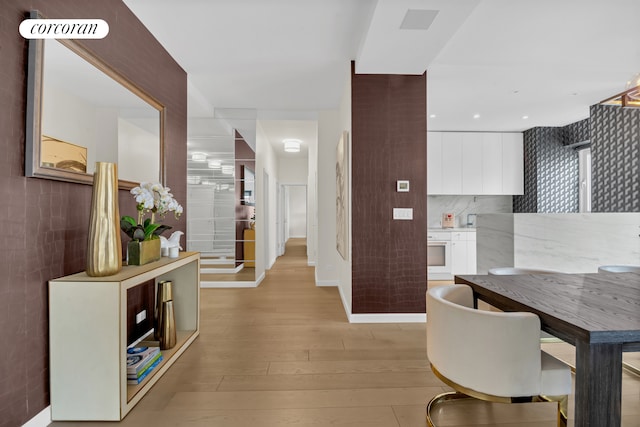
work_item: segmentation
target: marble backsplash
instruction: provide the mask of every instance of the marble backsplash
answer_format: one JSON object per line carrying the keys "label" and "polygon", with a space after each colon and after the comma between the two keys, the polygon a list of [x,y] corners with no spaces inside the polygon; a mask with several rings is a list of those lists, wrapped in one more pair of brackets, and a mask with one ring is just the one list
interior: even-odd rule
{"label": "marble backsplash", "polygon": [[440,228],[442,225],[442,214],[446,212],[453,212],[456,216],[456,222],[455,227],[466,227],[468,214],[485,214],[512,213],[512,196],[474,196],[462,195],[458,196],[441,195],[437,196],[428,196],[427,213],[428,228]]}
{"label": "marble backsplash", "polygon": [[611,264],[620,265],[637,265],[640,261],[640,213],[600,213],[522,214],[482,215],[478,216],[477,237],[477,274],[485,274],[490,267],[515,267],[553,270],[568,273],[596,273],[599,266]]}

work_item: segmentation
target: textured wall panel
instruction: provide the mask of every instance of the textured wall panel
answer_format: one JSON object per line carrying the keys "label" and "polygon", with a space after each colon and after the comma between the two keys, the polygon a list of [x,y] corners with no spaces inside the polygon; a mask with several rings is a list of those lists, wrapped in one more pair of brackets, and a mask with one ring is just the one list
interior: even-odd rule
{"label": "textured wall panel", "polygon": [[578,156],[577,151],[564,146],[589,139],[589,118],[563,127],[538,127],[530,129],[524,132],[524,147],[525,187],[524,195],[514,196],[513,203],[514,212],[521,213],[536,213],[578,212],[579,206],[579,196]]}
{"label": "textured wall panel", "polygon": [[[426,290],[426,104],[426,76],[376,75],[352,75],[352,285],[352,313],[425,313],[424,294]],[[393,207],[413,208],[413,221],[393,221],[392,216]],[[396,180],[409,180],[411,192],[407,193],[396,193]]]}
{"label": "textured wall panel", "polygon": [[[29,9],[38,9],[49,18],[103,18],[109,23],[111,33],[103,40],[85,40],[85,46],[167,107],[165,126],[166,181],[179,202],[186,206],[186,101],[187,89],[186,74],[120,0],[107,0],[99,2],[80,2],[73,0],[3,0],[0,16],[0,92],[2,99],[0,106],[0,196],[3,201],[0,218],[4,226],[0,238],[0,328],[3,332],[0,349],[0,426],[19,426],[49,405],[48,338],[48,280],[84,270],[91,190],[91,186],[24,177],[25,111],[27,42],[19,35],[18,27]],[[133,199],[128,191],[120,191],[120,213],[135,212]],[[186,216],[176,221],[169,215],[166,221],[179,230],[186,231]]]}
{"label": "textured wall panel", "polygon": [[610,106],[596,105],[591,107],[591,123],[592,141],[591,145],[592,161],[592,212],[640,212],[640,109]]}

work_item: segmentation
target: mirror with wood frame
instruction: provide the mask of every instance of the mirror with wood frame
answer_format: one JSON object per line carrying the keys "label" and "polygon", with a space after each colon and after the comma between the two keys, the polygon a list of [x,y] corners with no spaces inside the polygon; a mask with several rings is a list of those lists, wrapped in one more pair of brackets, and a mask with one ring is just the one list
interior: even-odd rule
{"label": "mirror with wood frame", "polygon": [[[25,176],[92,184],[95,161],[118,163],[119,188],[132,188],[142,181],[163,182],[163,126],[164,106],[137,87],[86,48],[73,40],[33,39],[29,41],[27,92]],[[37,12],[31,12],[31,19],[42,18]]]}

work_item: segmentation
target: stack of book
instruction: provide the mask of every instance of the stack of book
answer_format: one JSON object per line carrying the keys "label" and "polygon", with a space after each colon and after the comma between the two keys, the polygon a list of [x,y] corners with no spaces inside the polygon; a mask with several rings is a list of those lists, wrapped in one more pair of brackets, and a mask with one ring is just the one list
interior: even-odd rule
{"label": "stack of book", "polygon": [[159,347],[134,347],[127,349],[127,384],[138,384],[161,362],[163,358]]}

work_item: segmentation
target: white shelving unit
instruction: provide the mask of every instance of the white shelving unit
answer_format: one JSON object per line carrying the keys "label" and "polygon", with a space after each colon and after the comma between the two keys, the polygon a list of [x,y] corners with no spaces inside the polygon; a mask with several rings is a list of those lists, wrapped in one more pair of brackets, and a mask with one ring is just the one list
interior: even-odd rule
{"label": "white shelving unit", "polygon": [[[54,421],[92,420],[119,421],[130,411],[196,338],[199,334],[200,285],[199,280],[200,254],[196,252],[184,252],[176,259],[165,258],[143,266],[126,266],[116,275],[105,277],[90,277],[84,272],[53,280],[49,284],[50,366],[51,414]],[[177,344],[171,349],[162,351],[164,361],[139,385],[128,385],[126,378],[127,319],[127,290],[151,281],[173,280],[173,296],[177,334]]]}

